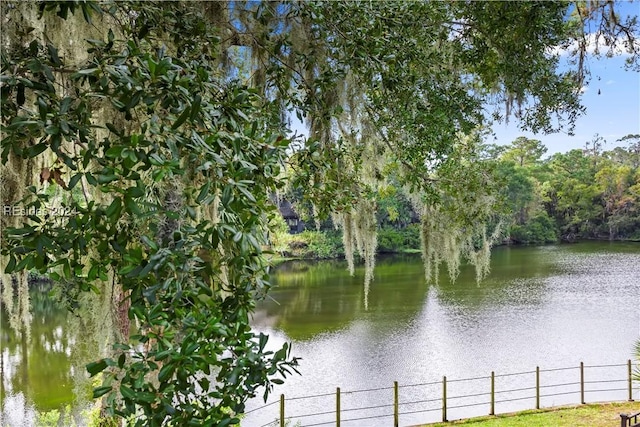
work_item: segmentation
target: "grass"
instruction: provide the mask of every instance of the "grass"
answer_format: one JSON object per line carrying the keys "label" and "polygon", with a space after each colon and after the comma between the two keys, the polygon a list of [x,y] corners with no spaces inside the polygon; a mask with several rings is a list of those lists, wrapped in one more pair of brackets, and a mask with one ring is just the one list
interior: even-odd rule
{"label": "grass", "polygon": [[640,402],[625,402],[623,403],[613,403],[591,404],[576,406],[535,410],[492,416],[488,416],[444,423],[426,424],[419,427],[441,427],[455,425],[469,425],[473,427],[557,427],[565,426],[576,427],[603,427],[620,426],[620,413],[632,414],[640,412]]}

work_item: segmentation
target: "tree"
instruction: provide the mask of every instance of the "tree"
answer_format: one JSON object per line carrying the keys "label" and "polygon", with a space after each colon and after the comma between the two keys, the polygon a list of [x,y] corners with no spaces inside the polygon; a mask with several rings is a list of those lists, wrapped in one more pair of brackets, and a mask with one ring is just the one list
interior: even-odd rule
{"label": "tree", "polygon": [[634,172],[630,167],[625,165],[603,164],[601,162],[599,171],[595,175],[595,182],[599,191],[603,206],[603,221],[606,225],[608,229],[608,236],[611,241],[617,238],[619,232],[634,229],[638,221],[638,198],[630,191],[630,187],[634,184]]}
{"label": "tree", "polygon": [[[515,163],[515,169],[510,173],[502,175],[509,180],[509,186],[508,190],[511,203],[510,207],[517,209],[518,215],[515,222],[519,225],[523,225],[527,221],[528,211],[532,208],[531,204],[535,201],[537,206],[539,204],[535,197],[534,187],[538,184],[534,177],[541,164],[541,157],[546,153],[547,149],[540,140],[534,140],[523,137],[518,137],[507,148],[501,158],[505,162],[511,162]],[[520,199],[516,203],[515,199]]]}
{"label": "tree", "polygon": [[[104,308],[113,323],[113,350],[104,349],[105,357],[88,365],[90,374],[105,373],[105,383],[94,391],[94,397],[105,396],[109,413],[136,419],[136,425],[225,425],[237,423],[245,401],[263,387],[267,391],[297,365],[287,345],[273,354],[265,349],[267,337],[250,331],[249,314],[269,287],[262,247],[274,209],[267,196],[283,185],[280,173],[285,163],[294,171],[290,185],[304,189],[320,217],[332,214],[342,227],[347,255],[353,269],[353,251],[359,250],[367,268],[365,290],[373,278],[376,243],[376,200],[389,175],[397,178],[421,216],[423,255],[429,279],[444,260],[453,279],[462,256],[476,264],[479,278],[488,272],[489,247],[498,234],[490,227],[495,205],[494,184],[481,158],[481,126],[489,124],[484,107],[493,102],[496,118],[502,105],[529,129],[554,131],[554,117],[566,117],[570,126],[581,111],[578,89],[585,77],[582,61],[575,70],[561,72],[551,49],[567,45],[584,34],[584,21],[604,17],[599,32],[611,35],[623,27],[637,65],[636,23],[615,19],[612,2],[573,6],[567,3],[491,2],[86,2],[1,3],[6,29],[2,47],[2,185],[4,202],[42,211],[61,204],[72,216],[36,215],[3,218],[3,261],[6,274],[24,275],[34,268],[61,282],[71,306],[78,306],[89,295],[101,295],[89,303]],[[287,117],[296,113],[310,128],[306,143],[288,138]],[[3,275],[3,302],[10,305],[13,280]],[[128,321],[135,321],[139,334],[128,337]],[[24,297],[26,282],[21,281],[18,290]]]}
{"label": "tree", "polygon": [[598,202],[599,193],[594,183],[594,178],[596,171],[592,156],[588,157],[583,151],[576,149],[564,154],[556,154],[548,161],[552,172],[551,180],[544,183],[543,188],[546,208],[549,215],[554,218],[559,226],[562,239],[572,241],[580,237],[594,237],[602,216],[601,206]]}
{"label": "tree", "polygon": [[534,199],[534,186],[532,178],[527,174],[526,170],[509,161],[500,161],[498,165],[496,172],[500,181],[505,183],[502,193],[505,198],[505,204],[508,206],[510,213],[516,216],[515,220],[516,224],[521,225],[525,223],[527,219],[526,213],[527,207]]}
{"label": "tree", "polygon": [[636,169],[640,168],[640,134],[630,134],[617,140],[619,142],[625,142],[629,144],[628,148],[617,147],[610,152],[605,153],[608,157],[612,159],[628,165]]}
{"label": "tree", "polygon": [[511,143],[511,147],[503,155],[504,159],[513,161],[521,167],[537,164],[541,159],[542,156],[547,152],[547,148],[538,140],[529,139],[522,136],[517,138]]}
{"label": "tree", "polygon": [[[23,50],[18,30],[3,60],[3,178],[20,191],[6,196],[36,212],[5,232],[6,274],[36,269],[61,283],[68,300],[81,304],[83,294],[94,292],[106,298],[85,311],[105,315],[95,327],[113,333],[103,344],[117,344],[113,351],[103,349],[105,357],[86,366],[91,375],[105,372],[104,383],[93,391],[96,398],[107,394],[108,413],[126,418],[137,416],[136,425],[214,425],[236,423],[246,401],[262,385],[268,393],[272,383],[298,365],[286,345],[275,353],[265,350],[267,337],[250,330],[249,317],[255,301],[268,287],[266,265],[261,255],[261,245],[271,207],[268,194],[279,185],[279,174],[288,140],[270,123],[271,117],[257,92],[235,81],[225,81],[217,67],[217,39],[198,12],[184,15],[180,4],[115,4],[103,10],[96,4],[42,3],[45,25],[59,25],[60,30],[83,24],[68,12],[83,12],[85,20],[100,19],[95,27],[103,33],[83,45],[84,57],[62,50],[61,33],[29,34],[28,50]],[[49,207],[50,198],[43,190],[49,184],[68,194],[79,189],[81,198],[68,198],[61,203],[71,214],[59,217]],[[13,179],[25,166],[35,168],[41,180],[23,191]],[[35,4],[17,4],[15,12],[28,13]],[[135,322],[139,334],[129,337],[129,319]],[[136,13],[135,27],[125,19]],[[21,181],[34,180],[26,173]]]}

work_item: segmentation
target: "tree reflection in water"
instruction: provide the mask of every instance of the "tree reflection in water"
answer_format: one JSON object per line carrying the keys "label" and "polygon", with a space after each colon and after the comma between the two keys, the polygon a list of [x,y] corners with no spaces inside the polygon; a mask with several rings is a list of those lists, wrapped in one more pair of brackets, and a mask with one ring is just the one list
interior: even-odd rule
{"label": "tree reflection in water", "polygon": [[[2,405],[0,425],[8,425],[16,427],[37,425],[39,414],[55,410],[60,411],[72,402],[87,398],[90,390],[86,389],[87,395],[78,396],[79,392],[74,392],[74,365],[85,364],[89,356],[86,346],[77,344],[80,330],[77,326],[78,317],[68,312],[52,293],[53,285],[47,281],[34,279],[29,282],[31,309],[31,335],[30,340],[24,333],[17,333],[9,327],[8,316],[4,306],[0,310],[0,334],[1,344],[0,371],[1,375],[0,388],[0,398]],[[87,377],[83,371],[78,378],[82,380]],[[60,417],[65,415],[63,410]]]}

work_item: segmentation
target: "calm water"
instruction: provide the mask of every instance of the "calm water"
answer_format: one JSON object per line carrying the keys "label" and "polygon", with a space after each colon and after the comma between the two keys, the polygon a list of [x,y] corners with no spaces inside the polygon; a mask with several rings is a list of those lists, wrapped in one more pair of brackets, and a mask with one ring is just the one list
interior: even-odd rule
{"label": "calm water", "polygon": [[[472,269],[464,267],[457,283],[451,284],[443,274],[439,285],[429,286],[424,281],[420,257],[387,258],[379,261],[369,297],[369,308],[365,311],[361,272],[352,278],[345,274],[345,265],[339,262],[305,263],[296,262],[284,265],[273,273],[277,286],[271,294],[273,298],[260,306],[255,319],[255,327],[270,334],[275,345],[292,340],[294,354],[302,357],[301,376],[295,376],[276,388],[270,402],[283,393],[288,397],[296,398],[310,395],[335,393],[337,386],[343,391],[391,387],[396,380],[401,385],[439,382],[445,374],[450,380],[527,371],[579,366],[581,361],[588,365],[619,364],[632,357],[632,344],[640,335],[640,244],[581,243],[569,245],[522,248],[498,248],[493,252],[491,276],[478,286]],[[379,407],[393,403],[393,390],[387,390],[342,395],[343,420],[392,413],[392,407]],[[330,411],[335,408],[335,396],[287,401],[287,416]],[[441,385],[400,389],[400,402],[441,398]],[[449,383],[448,396],[489,392],[489,379],[474,382]],[[496,390],[535,386],[535,374],[496,378]],[[277,417],[279,404],[249,414],[243,426],[261,426]],[[542,383],[555,384],[580,380],[577,369],[542,373]],[[401,426],[441,420],[440,410],[401,416]],[[448,409],[448,419],[488,414],[488,405]],[[579,393],[542,398],[542,406],[579,402]],[[498,412],[534,407],[534,398],[495,405]],[[587,394],[586,401],[624,400],[628,394],[621,392]],[[588,375],[609,378],[625,378],[626,367],[611,367],[608,372],[587,371]],[[344,424],[368,426],[393,423],[391,417],[374,420],[368,419]],[[331,421],[334,415],[298,418],[304,425]],[[435,402],[400,407],[407,412],[440,406]],[[571,390],[569,386],[546,390],[547,395]],[[344,409],[377,406],[375,410],[349,412]],[[449,406],[463,406],[474,401],[450,401]],[[263,404],[262,399],[252,402],[251,409]],[[625,387],[619,383],[607,388]]]}
{"label": "calm water", "polygon": [[[272,273],[276,285],[268,300],[259,306],[254,319],[255,329],[269,333],[274,349],[286,341],[293,341],[293,353],[301,358],[301,376],[293,376],[275,390],[268,402],[276,400],[282,392],[290,399],[325,393],[329,396],[287,401],[287,416],[334,410],[336,386],[342,389],[343,420],[390,414],[394,381],[400,382],[401,403],[441,397],[441,385],[402,388],[403,385],[439,382],[445,374],[449,380],[449,396],[489,391],[486,378],[492,370],[498,375],[545,369],[593,365],[624,364],[632,355],[633,342],[640,335],[640,243],[583,243],[579,244],[525,248],[498,248],[493,252],[491,276],[476,286],[473,270],[464,266],[457,282],[451,285],[443,274],[439,285],[426,285],[419,256],[380,258],[365,311],[362,270],[349,278],[344,262],[295,262],[282,265]],[[28,343],[15,337],[8,329],[5,317],[2,322],[1,372],[4,422],[12,420],[14,427],[34,425],[37,411],[48,411],[72,402],[73,394],[69,356],[81,342],[68,326],[65,310],[51,303],[44,293],[34,293],[33,339]],[[489,407],[463,406],[474,401],[450,401],[449,419],[486,414]],[[278,404],[248,414],[242,426],[259,427],[277,418]],[[496,378],[496,390],[530,386],[535,379],[531,374]],[[440,410],[400,416],[401,426],[440,420]],[[552,377],[572,383],[580,373],[574,370],[543,373],[543,383]],[[496,404],[496,412],[533,407],[532,399]],[[542,406],[579,402],[578,394],[542,398]],[[615,391],[588,395],[586,400],[626,400],[626,392]],[[347,426],[389,425],[391,417],[343,423]],[[403,413],[438,406],[437,402],[402,406]],[[298,419],[305,425],[330,421],[331,415]],[[626,367],[612,367],[611,376],[624,378]],[[344,391],[380,388],[384,390],[348,394]],[[248,410],[264,404],[260,398],[249,403]],[[362,406],[378,407],[365,411],[347,411]],[[484,377],[478,381],[454,382],[469,377]]]}

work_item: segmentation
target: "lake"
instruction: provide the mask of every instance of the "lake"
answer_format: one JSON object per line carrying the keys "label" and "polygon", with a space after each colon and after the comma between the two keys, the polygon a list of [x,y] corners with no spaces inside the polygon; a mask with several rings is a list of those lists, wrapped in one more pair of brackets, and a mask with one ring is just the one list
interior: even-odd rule
{"label": "lake", "polygon": [[[349,278],[344,262],[290,263],[282,266],[273,273],[274,288],[270,299],[259,306],[255,320],[256,328],[271,335],[274,347],[286,341],[293,341],[293,354],[301,357],[301,376],[293,376],[275,390],[270,402],[282,393],[291,398],[320,394],[331,395],[310,399],[299,399],[287,404],[286,416],[335,410],[335,390],[387,389],[342,395],[342,407],[380,407],[376,410],[345,412],[342,420],[392,413],[393,381],[402,385],[440,382],[445,375],[451,380],[502,374],[571,367],[577,369],[544,373],[542,380],[550,384],[579,381],[579,364],[597,366],[625,363],[632,355],[633,342],[640,334],[640,243],[589,243],[532,247],[499,247],[493,251],[490,276],[478,286],[471,266],[463,266],[458,280],[451,284],[443,271],[438,285],[426,285],[420,256],[381,258],[376,268],[375,280],[370,289],[368,309],[364,309],[363,271]],[[548,394],[559,394],[541,400],[543,406],[580,402],[579,392],[562,395],[574,385],[547,390]],[[489,392],[489,379],[481,379],[479,384],[453,383],[448,386],[449,396]],[[432,387],[410,388],[405,391],[405,401],[428,400],[442,397],[440,384]],[[278,405],[248,414],[243,426],[260,426],[278,417]],[[508,376],[496,380],[496,388],[512,383],[511,388],[535,386],[535,374]],[[440,410],[400,416],[401,425],[440,421]],[[448,419],[488,414],[488,405],[448,409]],[[496,412],[533,408],[535,401],[531,398],[496,405]],[[588,393],[587,401],[626,400],[626,391]],[[626,367],[609,367],[610,372],[586,372],[593,378],[624,378]],[[391,417],[350,422],[344,425],[392,425]],[[336,416],[329,415],[299,418],[303,425],[332,421]],[[404,408],[408,412],[428,407],[426,403]],[[265,403],[257,398],[248,408],[252,409]],[[458,406],[474,403],[467,400],[449,403]],[[624,388],[624,384],[612,384],[613,388]]]}
{"label": "lake", "polygon": [[[286,414],[305,425],[328,425],[334,418],[336,387],[341,387],[342,420],[361,418],[344,424],[348,426],[392,425],[393,382],[398,381],[401,403],[400,426],[441,420],[442,376],[448,376],[448,419],[488,414],[488,405],[476,405],[476,401],[487,401],[490,371],[495,371],[496,391],[523,388],[513,401],[496,403],[496,413],[533,407],[536,365],[540,367],[542,384],[565,383],[543,394],[541,406],[581,402],[574,382],[579,379],[579,364],[585,362],[587,380],[625,379],[627,360],[633,358],[633,344],[640,334],[640,243],[587,243],[533,247],[501,247],[493,250],[490,276],[477,286],[473,269],[463,265],[457,282],[450,283],[444,270],[438,285],[427,285],[419,256],[379,257],[365,310],[362,268],[351,278],[343,261],[289,262],[274,269],[272,276],[275,286],[268,299],[259,305],[253,320],[255,329],[268,333],[274,350],[287,341],[293,342],[293,354],[301,358],[301,376],[294,375],[275,388],[267,408],[257,409],[265,403],[259,398],[248,403],[249,413],[241,425],[259,427],[279,417],[277,400],[282,392],[286,397]],[[2,318],[2,395],[4,420],[14,420],[15,427],[33,425],[36,411],[50,411],[73,402],[70,355],[80,342],[68,325],[66,311],[52,303],[43,292],[33,292],[33,339],[28,343],[15,338]],[[626,400],[627,394],[625,382],[602,386],[613,391],[598,391],[598,384],[591,384],[586,401]],[[297,418],[296,414],[327,412],[320,416]],[[457,401],[451,399],[468,394],[484,395]],[[640,398],[637,387],[633,397]]]}

